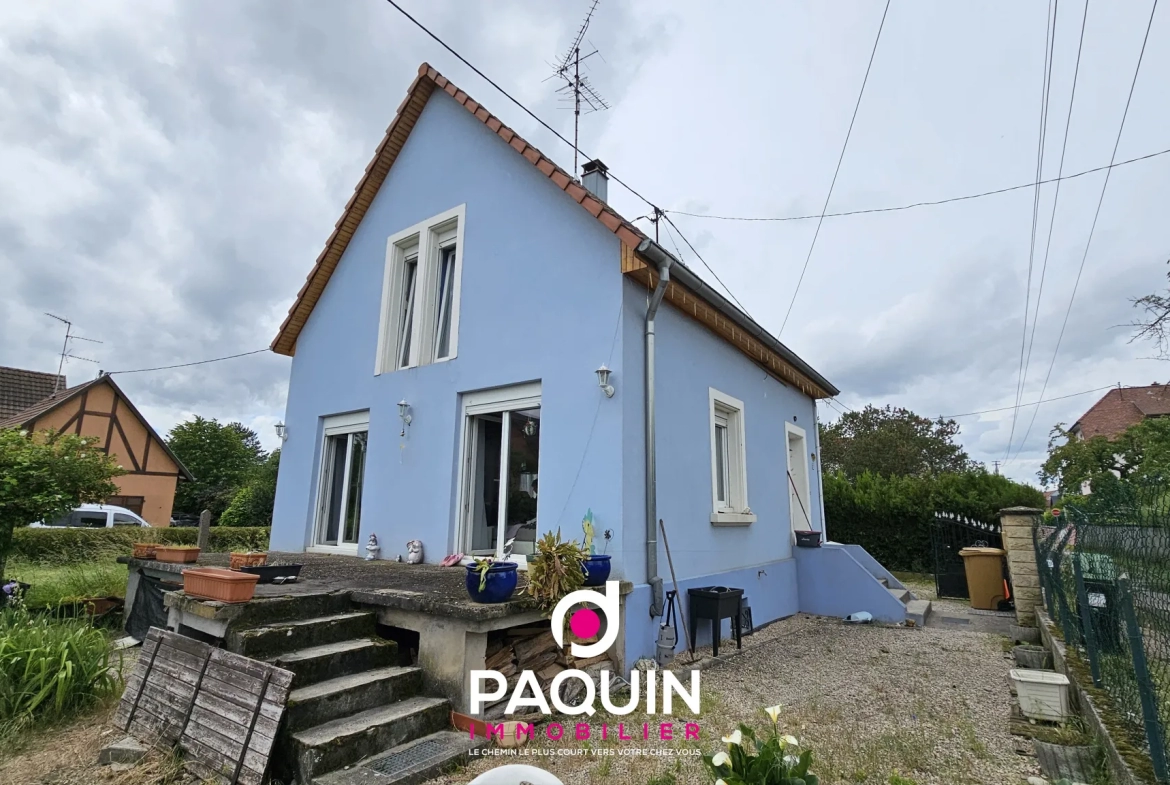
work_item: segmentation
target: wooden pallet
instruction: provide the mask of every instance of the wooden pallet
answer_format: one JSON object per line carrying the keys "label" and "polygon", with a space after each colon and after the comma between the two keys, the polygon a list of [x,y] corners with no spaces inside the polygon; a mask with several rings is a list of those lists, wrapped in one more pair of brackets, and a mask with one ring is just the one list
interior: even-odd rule
{"label": "wooden pallet", "polygon": [[203,779],[227,785],[261,785],[291,685],[293,673],[157,628],[151,628],[113,719],[118,728],[150,744],[169,747],[177,745],[187,754],[188,766]]}

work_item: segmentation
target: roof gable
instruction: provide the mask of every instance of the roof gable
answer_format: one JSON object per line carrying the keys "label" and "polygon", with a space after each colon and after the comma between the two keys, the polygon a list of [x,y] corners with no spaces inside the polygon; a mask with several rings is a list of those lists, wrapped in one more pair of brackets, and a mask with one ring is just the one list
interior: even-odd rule
{"label": "roof gable", "polygon": [[[622,248],[620,262],[614,266],[638,282],[652,279],[656,275],[634,250],[648,237],[604,202],[593,196],[570,175],[434,69],[424,62],[359,182],[270,346],[275,353],[294,356],[297,339],[330,279],[434,91],[443,90],[620,239]],[[703,323],[782,382],[794,384],[804,393],[818,399],[838,394],[838,390],[740,309],[734,307],[679,262],[689,281],[669,283],[666,301]]]}

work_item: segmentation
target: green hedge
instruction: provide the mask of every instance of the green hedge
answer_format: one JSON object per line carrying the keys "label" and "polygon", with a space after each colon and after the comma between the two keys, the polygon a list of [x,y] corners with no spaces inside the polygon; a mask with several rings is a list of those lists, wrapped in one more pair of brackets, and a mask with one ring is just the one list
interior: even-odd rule
{"label": "green hedge", "polygon": [[[153,528],[135,528],[126,527],[109,529],[55,528],[21,528],[14,531],[13,546],[8,558],[24,562],[49,565],[65,565],[82,563],[99,558],[111,558],[121,555],[129,555],[135,542],[154,542],[170,544],[196,544],[198,535],[197,527]],[[257,527],[212,527],[210,534],[209,552],[225,552],[235,550],[264,550],[268,548],[270,529]]]}
{"label": "green hedge", "polygon": [[935,511],[947,511],[986,521],[994,521],[1000,509],[1013,506],[1045,507],[1040,490],[983,471],[958,474],[945,474],[934,478],[886,477],[865,473],[852,482],[839,473],[824,476],[824,503],[828,535],[833,541],[861,545],[887,569],[920,572],[933,572],[930,531]]}

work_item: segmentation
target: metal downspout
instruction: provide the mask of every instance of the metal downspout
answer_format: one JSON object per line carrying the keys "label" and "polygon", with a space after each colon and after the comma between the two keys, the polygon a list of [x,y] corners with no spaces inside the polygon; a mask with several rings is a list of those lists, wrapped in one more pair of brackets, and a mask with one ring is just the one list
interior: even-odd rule
{"label": "metal downspout", "polygon": [[655,317],[670,280],[670,268],[675,260],[656,243],[647,239],[638,246],[637,252],[655,264],[660,278],[650,298],[646,314],[644,334],[645,346],[645,454],[646,556],[647,581],[651,588],[650,616],[655,617],[663,615],[663,598],[662,581],[658,574],[657,541],[656,470],[655,383]]}

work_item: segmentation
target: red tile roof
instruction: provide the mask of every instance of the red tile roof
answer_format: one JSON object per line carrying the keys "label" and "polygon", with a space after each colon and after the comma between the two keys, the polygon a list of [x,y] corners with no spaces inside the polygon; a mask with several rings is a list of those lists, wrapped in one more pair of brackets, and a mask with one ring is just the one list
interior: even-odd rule
{"label": "red tile roof", "polygon": [[531,163],[626,244],[634,249],[646,236],[641,231],[587,191],[566,172],[486,109],[427,64],[423,63],[390,125],[330,236],[271,345],[273,352],[290,356],[294,355],[296,339],[357,228],[366,213],[434,89],[442,89]]}
{"label": "red tile roof", "polygon": [[52,395],[55,389],[64,390],[67,386],[65,377],[54,374],[0,366],[0,420],[15,414]]}
{"label": "red tile roof", "polygon": [[1143,387],[1133,387],[1113,389],[1108,392],[1074,423],[1072,430],[1078,431],[1082,438],[1088,439],[1098,435],[1113,438],[1148,417],[1164,416],[1170,414],[1170,385],[1155,384]]}

